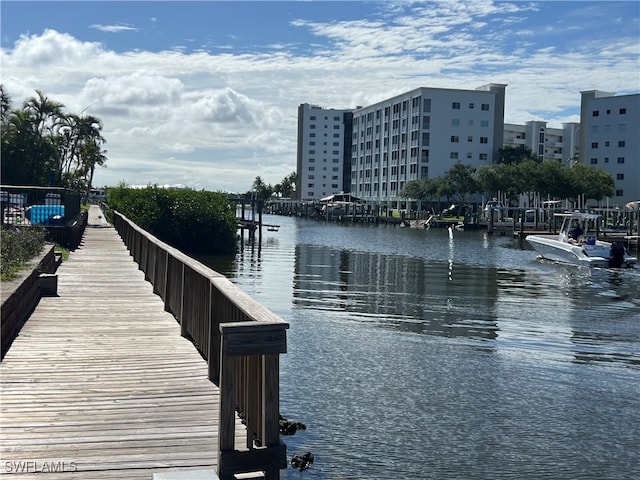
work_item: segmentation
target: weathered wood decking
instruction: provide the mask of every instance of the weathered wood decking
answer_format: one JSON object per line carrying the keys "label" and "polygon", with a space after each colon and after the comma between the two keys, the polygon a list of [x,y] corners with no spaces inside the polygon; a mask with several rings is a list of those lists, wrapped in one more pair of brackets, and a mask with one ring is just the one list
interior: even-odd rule
{"label": "weathered wood decking", "polygon": [[[219,389],[207,379],[207,365],[192,343],[180,336],[180,327],[173,316],[165,311],[163,301],[155,294],[113,228],[91,228],[99,219],[92,215],[81,246],[58,269],[58,297],[43,298],[0,365],[1,474],[20,473],[20,478],[58,479],[151,478],[154,472],[199,468],[212,468],[217,464],[218,442]],[[236,422],[236,440],[244,434],[243,426]]]}

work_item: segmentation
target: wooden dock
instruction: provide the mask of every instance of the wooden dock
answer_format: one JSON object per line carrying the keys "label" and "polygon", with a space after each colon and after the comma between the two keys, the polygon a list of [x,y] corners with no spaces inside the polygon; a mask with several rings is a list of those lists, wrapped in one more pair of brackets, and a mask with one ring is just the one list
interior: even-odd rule
{"label": "wooden dock", "polygon": [[[18,474],[20,479],[152,479],[153,473],[180,470],[215,468],[218,461],[218,429],[221,391],[208,378],[207,363],[191,342],[180,335],[181,328],[133,260],[114,228],[106,225],[93,209],[82,244],[58,269],[58,296],[43,298],[23,328],[0,365],[1,474]],[[245,428],[236,420],[235,442],[246,442]]]}

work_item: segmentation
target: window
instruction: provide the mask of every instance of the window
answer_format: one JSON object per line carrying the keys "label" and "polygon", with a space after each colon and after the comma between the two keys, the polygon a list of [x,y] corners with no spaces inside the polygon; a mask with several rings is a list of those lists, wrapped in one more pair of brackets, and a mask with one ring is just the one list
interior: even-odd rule
{"label": "window", "polygon": [[310,141],[309,144],[311,146],[315,146],[315,141]]}
{"label": "window", "polygon": [[460,120],[458,119],[452,119],[451,121],[451,125],[454,126],[459,126],[460,124]]}
{"label": "window", "polygon": [[609,158],[607,157],[604,158],[604,163],[609,163]]}
{"label": "window", "polygon": [[609,147],[610,146],[610,142],[608,141],[605,142],[605,147]]}
{"label": "window", "polygon": [[624,180],[624,175],[623,173],[619,173],[616,175],[616,179],[619,180]]}
{"label": "window", "polygon": [[310,120],[315,121],[316,120],[316,116],[310,116]]}
{"label": "window", "polygon": [[308,186],[308,188],[312,188],[314,187],[314,183],[309,183]]}
{"label": "window", "polygon": [[458,153],[459,152],[451,152],[450,155],[450,159],[457,159],[459,158]]}
{"label": "window", "polygon": [[481,110],[485,111],[489,111],[489,104],[482,104],[481,106]]}
{"label": "window", "polygon": [[471,159],[473,158],[473,154],[470,152],[468,152],[466,156],[468,158],[466,159]]}
{"label": "window", "polygon": [[460,109],[460,103],[458,102],[453,102],[452,105],[452,109]]}
{"label": "window", "polygon": [[594,117],[598,117],[599,115],[599,111],[595,110],[592,112],[592,116]]}
{"label": "window", "polygon": [[316,127],[316,125],[314,124],[312,124],[308,127],[311,129],[315,129]]}
{"label": "window", "polygon": [[423,108],[424,112],[430,112],[431,106],[431,99],[424,99],[423,102]]}
{"label": "window", "polygon": [[473,137],[472,136],[468,136],[467,139],[468,142],[472,142],[473,141]]}
{"label": "window", "polygon": [[625,162],[625,161],[624,157],[618,157],[617,159],[617,163],[620,164],[626,163]]}
{"label": "window", "polygon": [[596,158],[591,158],[590,161],[591,164],[594,165],[598,163],[598,159]]}
{"label": "window", "polygon": [[625,147],[625,142],[623,139],[622,141],[618,141],[618,147]]}
{"label": "window", "polygon": [[309,150],[309,154],[315,154],[315,150]]}
{"label": "window", "polygon": [[489,125],[489,124],[488,120],[481,120],[481,127],[488,127]]}
{"label": "window", "polygon": [[620,108],[619,110],[619,114],[622,115],[626,114],[626,108]]}
{"label": "window", "polygon": [[616,191],[616,195],[617,197],[621,197],[624,196],[623,191],[622,189],[617,189]]}
{"label": "window", "polygon": [[459,137],[457,136],[451,136],[450,141],[453,143],[458,143],[459,141]]}
{"label": "window", "polygon": [[598,148],[598,142],[592,142],[591,144],[591,148],[596,149]]}
{"label": "window", "polygon": [[488,160],[488,154],[484,153],[480,153],[479,155],[479,159],[484,161]]}
{"label": "window", "polygon": [[487,144],[488,142],[488,137],[480,137],[480,143],[483,144]]}
{"label": "window", "polygon": [[469,109],[474,109],[474,103],[469,103]]}
{"label": "window", "polygon": [[340,117],[339,116],[335,116],[334,119],[334,121],[340,121]]}

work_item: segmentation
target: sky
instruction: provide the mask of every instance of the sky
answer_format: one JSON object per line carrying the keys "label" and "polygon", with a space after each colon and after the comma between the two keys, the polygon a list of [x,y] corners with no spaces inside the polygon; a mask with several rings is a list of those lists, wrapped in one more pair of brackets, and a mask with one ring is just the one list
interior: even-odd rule
{"label": "sky", "polygon": [[550,128],[579,120],[580,91],[598,89],[619,95],[640,93],[640,1],[552,1],[530,2],[481,0],[465,1],[137,1],[1,1],[0,6],[1,25],[0,80],[16,109],[39,89],[50,99],[63,103],[65,113],[87,113],[102,118],[108,161],[95,175],[94,185],[184,185],[192,188],[239,193],[249,191],[257,175],[274,186],[296,169],[297,108],[302,102],[341,110],[369,105],[419,87],[474,89],[488,83],[506,83],[505,123],[545,120]]}

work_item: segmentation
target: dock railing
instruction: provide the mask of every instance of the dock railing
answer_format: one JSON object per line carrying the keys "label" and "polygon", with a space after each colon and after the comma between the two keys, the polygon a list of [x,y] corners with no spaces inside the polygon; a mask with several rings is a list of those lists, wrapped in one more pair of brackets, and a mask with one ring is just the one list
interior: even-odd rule
{"label": "dock railing", "polygon": [[[281,442],[279,434],[279,355],[286,352],[286,331],[289,325],[230,282],[227,278],[161,241],[118,212],[113,212],[113,224],[133,257],[158,295],[164,300],[165,309],[174,315],[181,327],[182,336],[189,338],[207,361],[209,379],[220,388],[220,401],[218,475],[223,480],[231,478],[238,473],[263,472],[266,479],[279,479],[279,470],[287,467],[285,444]],[[239,445],[235,437],[235,417],[237,413],[247,428],[246,445]]]}

